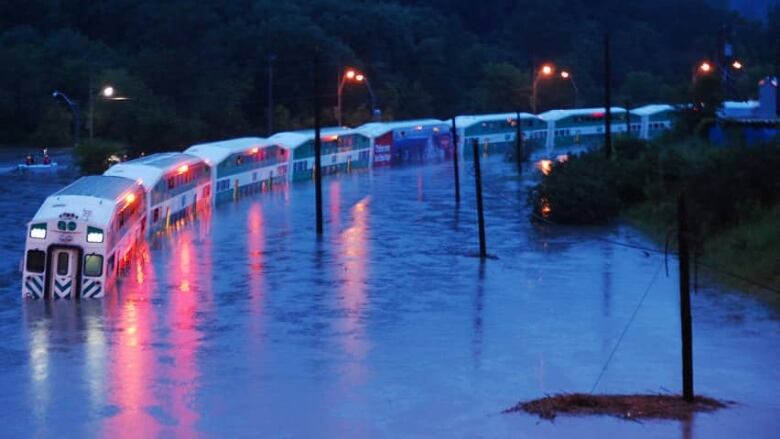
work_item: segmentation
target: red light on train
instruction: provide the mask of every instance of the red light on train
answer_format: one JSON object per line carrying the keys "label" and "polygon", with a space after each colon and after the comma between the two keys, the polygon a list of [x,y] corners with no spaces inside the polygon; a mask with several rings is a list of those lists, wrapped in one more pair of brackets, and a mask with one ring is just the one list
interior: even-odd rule
{"label": "red light on train", "polygon": [[250,152],[253,154],[257,154],[259,152],[259,148],[257,147],[253,147],[255,148],[252,148]]}
{"label": "red light on train", "polygon": [[178,174],[182,174],[188,171],[189,168],[188,165],[183,165],[178,168]]}
{"label": "red light on train", "polygon": [[125,196],[125,200],[127,204],[129,204],[133,203],[136,199],[136,195],[132,193],[130,193]]}

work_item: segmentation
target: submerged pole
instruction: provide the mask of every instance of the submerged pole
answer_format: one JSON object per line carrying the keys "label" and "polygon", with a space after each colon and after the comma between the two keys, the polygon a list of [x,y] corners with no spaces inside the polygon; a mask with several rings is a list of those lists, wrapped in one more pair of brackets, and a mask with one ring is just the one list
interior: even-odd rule
{"label": "submerged pole", "polygon": [[524,150],[520,111],[517,111],[516,114],[516,158],[518,169],[518,173],[522,173],[522,163],[524,160]]}
{"label": "submerged pole", "polygon": [[314,106],[314,165],[315,190],[316,226],[316,232],[319,238],[323,233],[322,191],[321,154],[321,136],[320,138],[321,125],[320,116],[321,112],[320,103],[320,86],[319,82],[320,66],[319,51],[315,49],[314,58],[313,98]]}
{"label": "submerged pole", "polygon": [[472,145],[474,160],[476,192],[478,219],[480,255],[481,260],[486,258],[486,243],[484,219],[483,205],[482,192],[481,171],[478,142],[477,138],[472,140]]}
{"label": "submerged pole", "polygon": [[692,324],[690,294],[688,233],[687,216],[685,197],[682,193],[678,195],[677,204],[678,237],[679,269],[680,312],[682,347],[682,366],[683,398],[689,402],[693,402],[694,396],[692,346]]}
{"label": "submerged pole", "polygon": [[610,35],[608,31],[604,35],[604,89],[605,121],[604,119],[605,153],[607,158],[611,158],[612,154],[611,118],[611,82]]}
{"label": "submerged pole", "polygon": [[452,119],[451,134],[453,149],[453,161],[454,177],[455,195],[456,205],[459,205],[460,201],[459,169],[458,156],[459,155],[458,138],[456,124],[456,115]]}

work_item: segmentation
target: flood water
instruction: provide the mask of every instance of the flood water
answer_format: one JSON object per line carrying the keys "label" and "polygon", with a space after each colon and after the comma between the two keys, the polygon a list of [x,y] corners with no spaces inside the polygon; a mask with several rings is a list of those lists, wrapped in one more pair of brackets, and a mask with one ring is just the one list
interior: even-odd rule
{"label": "flood water", "polygon": [[[324,180],[325,237],[320,242],[314,237],[314,185],[305,183],[217,207],[194,222],[148,243],[133,264],[119,291],[101,300],[42,302],[21,299],[19,268],[26,223],[46,196],[71,180],[73,174],[0,174],[0,407],[0,432],[7,437],[534,437],[775,437],[780,429],[780,320],[776,300],[753,296],[700,279],[699,292],[693,296],[695,391],[735,403],[731,408],[685,421],[630,422],[611,418],[558,418],[553,423],[522,414],[500,414],[517,402],[560,392],[590,392],[644,293],[648,293],[595,391],[618,393],[681,391],[677,261],[670,257],[667,278],[663,255],[627,248],[612,241],[655,247],[629,226],[569,229],[529,224],[523,186],[535,178],[530,164],[519,184],[512,166],[492,158],[483,164],[489,260],[479,263],[472,177],[464,168],[461,207],[455,208],[450,163],[359,173]],[[2,166],[11,166],[17,158],[3,155]]]}

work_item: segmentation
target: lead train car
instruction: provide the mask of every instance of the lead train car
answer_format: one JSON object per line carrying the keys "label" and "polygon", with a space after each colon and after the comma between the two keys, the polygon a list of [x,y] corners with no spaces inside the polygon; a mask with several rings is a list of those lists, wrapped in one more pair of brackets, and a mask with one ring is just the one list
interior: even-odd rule
{"label": "lead train car", "polygon": [[211,184],[213,188],[213,199],[215,203],[237,198],[242,195],[269,189],[274,182],[286,182],[288,177],[289,159],[289,151],[274,143],[258,137],[249,137],[195,145],[186,150],[185,153],[202,158],[211,168]]}
{"label": "lead train car", "polygon": [[116,280],[119,262],[127,257],[139,239],[143,239],[146,208],[144,188],[134,180],[110,176],[88,176],[82,178],[47,198],[28,225],[25,253],[23,263],[22,293],[24,297],[41,298],[102,297],[104,293]]}
{"label": "lead train car", "polygon": [[148,235],[165,229],[211,203],[211,168],[202,158],[193,155],[174,152],[159,153],[118,164],[108,169],[103,175],[123,177],[135,180],[144,186],[146,193],[146,228]]}

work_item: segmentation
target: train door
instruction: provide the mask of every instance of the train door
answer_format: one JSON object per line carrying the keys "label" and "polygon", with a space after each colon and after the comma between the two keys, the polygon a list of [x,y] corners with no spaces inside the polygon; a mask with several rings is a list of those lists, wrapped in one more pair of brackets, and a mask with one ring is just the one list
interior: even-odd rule
{"label": "train door", "polygon": [[79,282],[78,275],[79,253],[77,249],[67,248],[55,247],[52,249],[49,278],[49,290],[53,298],[71,298],[76,296],[77,288]]}

